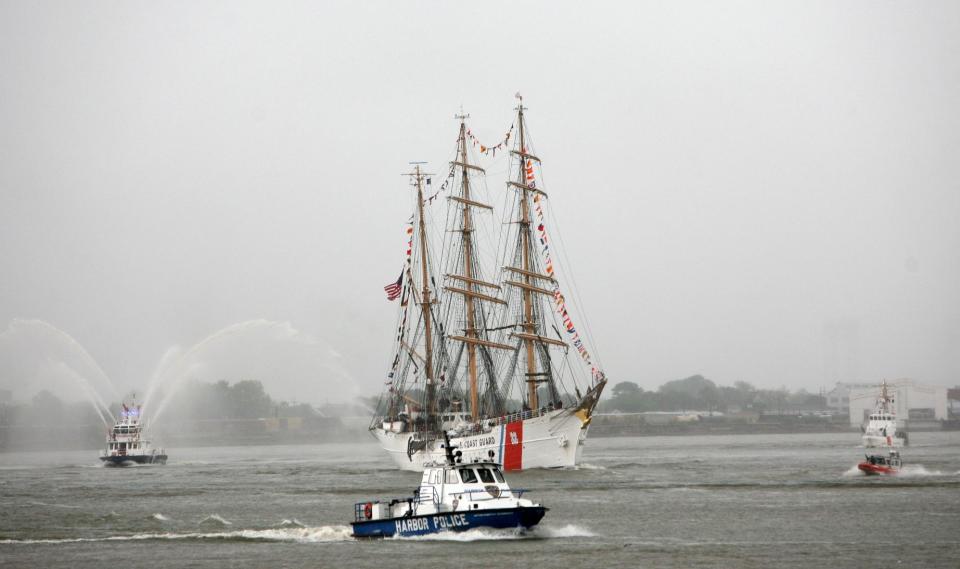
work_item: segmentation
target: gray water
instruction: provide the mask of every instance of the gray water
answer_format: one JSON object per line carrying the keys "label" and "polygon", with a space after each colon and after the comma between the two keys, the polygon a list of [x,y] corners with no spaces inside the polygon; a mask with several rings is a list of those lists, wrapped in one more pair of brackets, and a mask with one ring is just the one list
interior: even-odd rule
{"label": "gray water", "polygon": [[614,438],[588,440],[584,466],[576,470],[515,472],[507,478],[514,488],[525,488],[551,508],[540,527],[529,533],[478,531],[432,539],[406,539],[358,542],[349,537],[353,503],[371,498],[407,496],[418,483],[418,475],[394,470],[376,444],[169,449],[169,465],[109,469],[97,465],[96,452],[0,453],[0,565],[7,567],[348,567],[352,568],[549,566],[554,567],[960,567],[960,433],[913,433],[911,446],[904,450],[905,472],[897,478],[866,478],[853,468],[862,455],[856,434],[750,436]]}

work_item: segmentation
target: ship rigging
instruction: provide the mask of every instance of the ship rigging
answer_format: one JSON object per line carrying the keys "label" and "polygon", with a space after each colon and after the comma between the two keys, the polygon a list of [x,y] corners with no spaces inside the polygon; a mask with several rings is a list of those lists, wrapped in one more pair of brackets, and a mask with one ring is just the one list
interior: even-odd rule
{"label": "ship rigging", "polygon": [[[587,336],[573,324],[574,311],[563,294],[547,228],[548,216],[545,191],[538,184],[539,159],[530,148],[521,98],[514,124],[494,150],[508,145],[510,162],[502,218],[498,221],[486,188],[486,170],[471,159],[471,150],[477,146],[487,154],[466,124],[467,115],[460,113],[456,150],[442,189],[426,197],[432,179],[417,162],[409,176],[415,194],[414,213],[408,226],[395,349],[387,384],[370,429],[400,467],[420,471],[424,464],[442,457],[443,434],[449,434],[468,460],[494,460],[508,469],[574,466],[579,459],[592,413],[607,381],[594,356],[587,349]],[[433,201],[448,191],[445,223],[439,247],[432,247],[430,218]],[[438,280],[436,262],[443,271]]]}

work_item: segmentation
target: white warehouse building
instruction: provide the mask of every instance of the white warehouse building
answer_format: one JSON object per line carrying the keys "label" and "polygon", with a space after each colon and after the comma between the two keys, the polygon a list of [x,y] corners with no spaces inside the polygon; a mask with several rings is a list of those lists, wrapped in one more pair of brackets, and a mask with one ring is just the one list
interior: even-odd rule
{"label": "white warehouse building", "polygon": [[[924,421],[947,420],[947,388],[942,386],[922,384],[909,379],[899,379],[887,382],[888,393],[894,397],[894,407],[898,419],[903,420]],[[880,392],[880,385],[875,385],[870,387],[858,387],[850,389],[849,400],[849,416],[851,426],[861,426],[869,414],[874,411]]]}

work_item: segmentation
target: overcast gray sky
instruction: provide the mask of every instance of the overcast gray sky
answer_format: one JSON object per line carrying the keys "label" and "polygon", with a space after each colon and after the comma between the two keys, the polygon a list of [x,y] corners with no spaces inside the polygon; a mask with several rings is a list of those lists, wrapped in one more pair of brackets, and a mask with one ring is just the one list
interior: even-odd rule
{"label": "overcast gray sky", "polygon": [[[0,330],[15,318],[45,320],[73,335],[121,390],[145,386],[171,350],[182,352],[221,328],[253,319],[290,323],[227,342],[213,376],[253,375],[274,375],[280,395],[308,401],[335,399],[349,391],[376,393],[390,363],[395,304],[385,302],[382,288],[401,266],[402,227],[409,214],[409,189],[401,175],[410,160],[427,160],[440,172],[452,152],[461,104],[480,139],[495,140],[511,123],[516,90],[524,94],[530,127],[602,363],[612,381],[633,380],[647,388],[697,372],[725,384],[741,379],[765,387],[817,388],[837,380],[868,381],[899,377],[952,385],[960,379],[960,2],[634,2],[585,4],[581,2],[1,2],[0,13]],[[3,354],[2,368],[24,375],[45,351],[25,335]],[[343,365],[335,380],[313,379],[321,369]]]}

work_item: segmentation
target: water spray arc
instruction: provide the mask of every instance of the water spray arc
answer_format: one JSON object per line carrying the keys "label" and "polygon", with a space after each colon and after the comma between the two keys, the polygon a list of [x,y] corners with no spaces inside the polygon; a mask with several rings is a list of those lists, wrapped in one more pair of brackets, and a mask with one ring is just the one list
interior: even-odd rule
{"label": "water spray arc", "polygon": [[103,397],[116,400],[116,391],[109,378],[96,361],[79,342],[66,332],[43,320],[15,318],[11,321],[6,330],[0,333],[0,352],[12,352],[6,358],[13,359],[13,354],[18,348],[17,343],[22,342],[27,346],[43,348],[43,352],[38,362],[22,372],[33,378],[44,372],[57,377],[64,377],[75,383],[95,410],[106,426],[111,426],[115,419]]}

